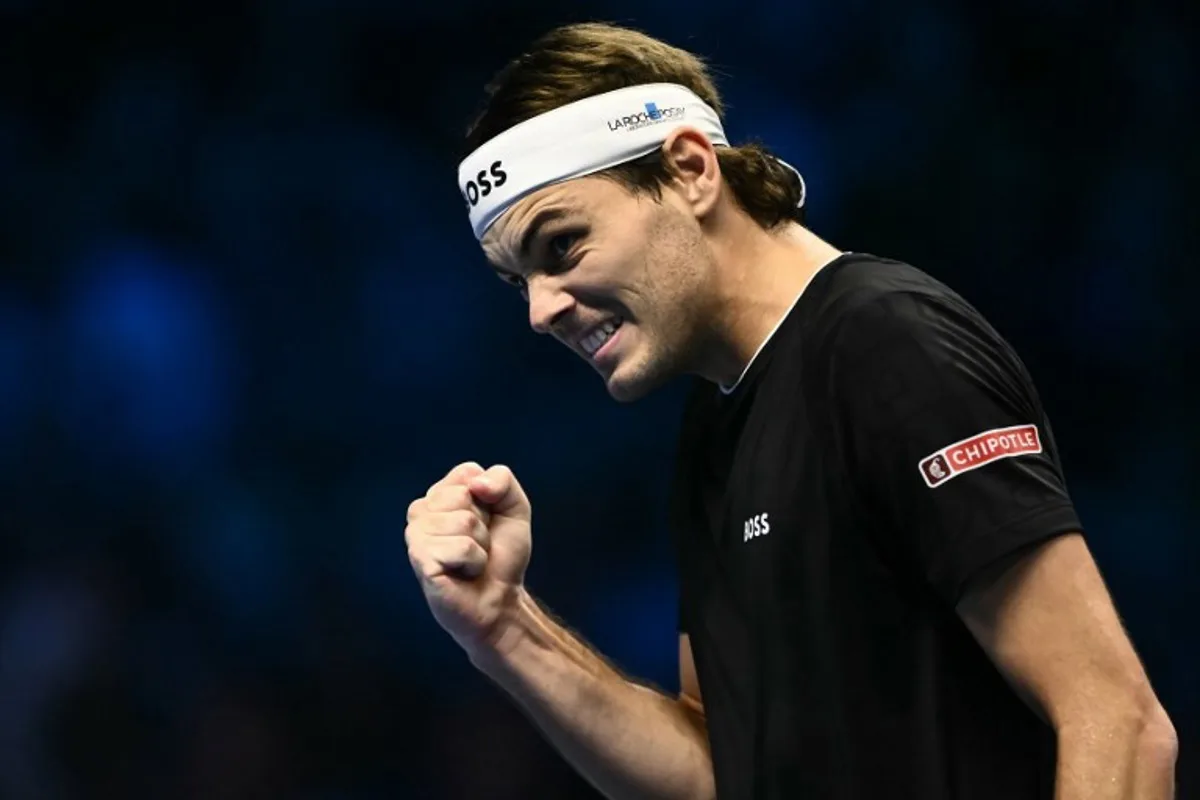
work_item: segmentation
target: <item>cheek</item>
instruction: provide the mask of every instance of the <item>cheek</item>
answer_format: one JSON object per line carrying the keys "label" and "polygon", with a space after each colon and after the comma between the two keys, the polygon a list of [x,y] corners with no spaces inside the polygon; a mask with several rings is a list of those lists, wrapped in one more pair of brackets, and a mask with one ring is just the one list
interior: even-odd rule
{"label": "cheek", "polygon": [[639,208],[631,211],[622,222],[605,228],[583,252],[574,274],[580,285],[609,297],[637,299],[640,304],[658,304],[674,291],[671,285],[680,278],[685,269],[678,240],[680,232],[665,224],[661,214],[650,214]]}
{"label": "cheek", "polygon": [[677,238],[664,237],[654,240],[651,245],[645,248],[641,258],[646,281],[660,297],[661,301],[665,302],[688,295],[693,289],[700,266],[685,242]]}

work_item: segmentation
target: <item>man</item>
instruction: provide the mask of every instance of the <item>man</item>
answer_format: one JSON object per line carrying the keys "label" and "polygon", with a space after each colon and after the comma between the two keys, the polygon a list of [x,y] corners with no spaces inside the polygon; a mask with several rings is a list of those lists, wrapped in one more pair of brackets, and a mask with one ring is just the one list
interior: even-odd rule
{"label": "man", "polygon": [[697,57],[631,30],[579,24],[551,31],[500,73],[471,132],[459,179],[475,234],[495,271],[526,295],[532,328],[555,336],[594,367],[616,400],[634,400],[679,375],[697,376],[683,425],[674,513],[681,584],[680,695],[673,698],[620,674],[536,604],[522,582],[531,552],[531,504],[509,469],[462,463],[410,506],[405,540],[432,612],[478,667],[511,694],[570,763],[611,798],[1060,798],[1168,798],[1173,795],[1175,732],[1139,664],[1082,538],[1045,414],[1021,361],[973,308],[947,288],[909,265],[837,250],[801,225],[805,190],[799,176],[758,146],[731,147],[723,132],[718,94]]}

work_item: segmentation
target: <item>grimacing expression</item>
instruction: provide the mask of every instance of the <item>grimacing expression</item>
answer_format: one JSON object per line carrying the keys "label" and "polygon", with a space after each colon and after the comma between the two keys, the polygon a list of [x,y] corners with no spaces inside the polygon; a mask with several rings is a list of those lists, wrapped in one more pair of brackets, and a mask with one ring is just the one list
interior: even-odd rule
{"label": "grimacing expression", "polygon": [[488,230],[481,243],[491,265],[502,278],[520,290],[528,302],[530,326],[537,332],[550,334],[584,358],[605,380],[609,393],[620,402],[637,399],[691,368],[700,333],[698,322],[705,318],[713,260],[698,224],[668,186],[663,188],[661,200],[647,193],[635,193],[605,176],[588,176],[544,188],[519,201]]}

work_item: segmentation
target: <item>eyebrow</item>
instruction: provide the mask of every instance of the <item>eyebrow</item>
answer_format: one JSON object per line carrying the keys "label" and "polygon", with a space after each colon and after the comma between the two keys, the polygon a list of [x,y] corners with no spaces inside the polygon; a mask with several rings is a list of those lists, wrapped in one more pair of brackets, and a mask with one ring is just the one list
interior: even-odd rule
{"label": "eyebrow", "polygon": [[[578,213],[573,207],[556,206],[538,211],[522,235],[519,245],[519,258],[522,262],[527,260],[535,239],[545,225],[562,218],[572,216]],[[488,266],[502,278],[522,278],[523,276],[518,272],[506,269],[488,260]]]}
{"label": "eyebrow", "polygon": [[520,274],[500,267],[488,260],[488,265],[494,273],[495,273],[501,278],[506,280],[511,279],[519,279],[523,277]]}

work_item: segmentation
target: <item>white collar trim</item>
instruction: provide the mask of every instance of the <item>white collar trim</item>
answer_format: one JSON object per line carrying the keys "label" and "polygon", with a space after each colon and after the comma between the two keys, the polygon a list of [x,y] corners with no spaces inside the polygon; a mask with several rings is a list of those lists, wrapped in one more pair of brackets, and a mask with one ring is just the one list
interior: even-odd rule
{"label": "white collar trim", "polygon": [[792,302],[758,347],[733,385],[727,387],[723,385],[718,385],[721,392],[726,395],[732,394],[739,386],[763,350],[790,315],[814,278],[819,273],[827,266],[843,256],[850,254],[844,251],[813,271]]}

